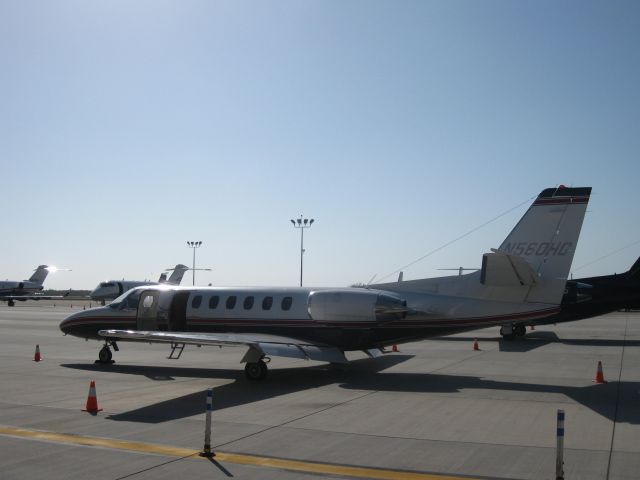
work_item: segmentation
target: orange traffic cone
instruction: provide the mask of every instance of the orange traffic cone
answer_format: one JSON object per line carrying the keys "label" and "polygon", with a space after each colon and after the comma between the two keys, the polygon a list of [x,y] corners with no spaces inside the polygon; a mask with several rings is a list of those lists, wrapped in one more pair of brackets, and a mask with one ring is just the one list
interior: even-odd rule
{"label": "orange traffic cone", "polygon": [[600,384],[607,383],[604,379],[603,371],[602,366],[602,362],[598,361],[596,377],[592,382]]}
{"label": "orange traffic cone", "polygon": [[40,345],[36,345],[36,348],[34,357],[33,361],[38,362],[40,362],[42,358],[41,357],[39,346]]}
{"label": "orange traffic cone", "polygon": [[399,352],[399,350],[397,346],[397,345],[394,344],[392,347],[392,352],[397,353]]}
{"label": "orange traffic cone", "polygon": [[480,350],[479,346],[478,341],[477,339],[474,340],[473,349],[474,351],[478,351]]}
{"label": "orange traffic cone", "polygon": [[94,414],[102,410],[101,408],[98,408],[97,396],[96,395],[95,381],[91,380],[90,387],[85,409],[81,410]]}

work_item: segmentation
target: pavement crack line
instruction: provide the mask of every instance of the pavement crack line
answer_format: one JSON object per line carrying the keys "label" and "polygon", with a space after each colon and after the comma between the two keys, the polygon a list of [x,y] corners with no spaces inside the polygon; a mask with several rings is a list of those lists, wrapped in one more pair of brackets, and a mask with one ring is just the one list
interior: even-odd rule
{"label": "pavement crack line", "polygon": [[184,456],[176,458],[154,465],[131,473],[116,478],[113,480],[121,480],[133,477],[146,472],[177,462],[190,458],[198,456],[198,452],[193,454]]}
{"label": "pavement crack line", "polygon": [[231,445],[237,442],[263,433],[278,428],[283,427],[292,423],[335,408],[363,398],[373,394],[378,393],[378,391],[370,391],[358,396],[314,411],[290,420],[281,423],[277,425],[273,425],[258,431],[246,435],[227,442],[216,445],[216,448]]}
{"label": "pavement crack line", "polygon": [[616,401],[614,413],[611,441],[609,452],[606,476],[606,480],[609,480],[612,460],[616,429],[621,393],[621,380],[624,363],[624,357],[627,339],[627,336],[629,321],[628,317],[626,321],[620,362],[620,366],[618,380],[616,391]]}

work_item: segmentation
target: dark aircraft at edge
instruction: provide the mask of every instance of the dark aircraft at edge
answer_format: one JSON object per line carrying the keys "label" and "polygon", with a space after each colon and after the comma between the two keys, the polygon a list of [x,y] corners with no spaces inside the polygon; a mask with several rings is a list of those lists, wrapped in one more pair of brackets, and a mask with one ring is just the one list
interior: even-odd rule
{"label": "dark aircraft at edge", "polygon": [[624,309],[640,309],[640,256],[629,270],[625,273],[576,279],[567,281],[560,312],[551,316],[531,322],[506,325],[501,328],[501,334],[508,339],[525,335],[527,325],[544,325],[574,321],[593,317]]}

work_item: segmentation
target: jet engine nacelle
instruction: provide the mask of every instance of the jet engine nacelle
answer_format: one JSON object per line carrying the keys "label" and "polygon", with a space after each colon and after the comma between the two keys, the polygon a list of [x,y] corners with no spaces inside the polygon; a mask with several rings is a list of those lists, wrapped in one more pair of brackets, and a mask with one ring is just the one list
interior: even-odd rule
{"label": "jet engine nacelle", "polygon": [[563,296],[562,302],[565,303],[573,303],[571,304],[587,301],[592,299],[592,292],[593,288],[592,285],[580,282],[574,281],[567,281],[565,288],[565,292]]}
{"label": "jet engine nacelle", "polygon": [[386,322],[405,318],[408,310],[406,301],[391,294],[382,292],[362,289],[364,290],[323,290],[311,292],[308,301],[308,311],[311,318],[317,321],[350,322]]}

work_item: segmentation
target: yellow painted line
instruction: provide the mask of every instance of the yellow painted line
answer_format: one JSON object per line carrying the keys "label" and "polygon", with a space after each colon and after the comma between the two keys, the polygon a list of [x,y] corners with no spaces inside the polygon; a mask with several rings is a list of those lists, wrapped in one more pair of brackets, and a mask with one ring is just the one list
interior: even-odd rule
{"label": "yellow painted line", "polygon": [[[463,477],[373,468],[351,466],[293,460],[242,454],[216,452],[215,459],[219,462],[263,467],[320,474],[329,474],[355,478],[363,478],[387,480],[470,480],[470,477]],[[165,456],[203,458],[198,455],[199,451],[183,448],[143,442],[104,438],[27,429],[0,425],[0,435],[10,436],[65,444],[100,447],[141,453],[156,454]]]}

